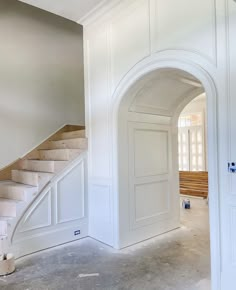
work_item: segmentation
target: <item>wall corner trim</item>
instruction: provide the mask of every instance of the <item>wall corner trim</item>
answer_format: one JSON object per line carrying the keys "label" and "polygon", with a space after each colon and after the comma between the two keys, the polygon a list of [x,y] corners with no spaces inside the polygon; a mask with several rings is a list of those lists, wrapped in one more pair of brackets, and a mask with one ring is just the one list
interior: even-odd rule
{"label": "wall corner trim", "polygon": [[100,17],[110,10],[114,8],[116,6],[122,1],[120,0],[104,0],[97,5],[88,13],[84,16],[82,18],[78,19],[77,23],[82,25],[85,27],[90,25],[94,22]]}

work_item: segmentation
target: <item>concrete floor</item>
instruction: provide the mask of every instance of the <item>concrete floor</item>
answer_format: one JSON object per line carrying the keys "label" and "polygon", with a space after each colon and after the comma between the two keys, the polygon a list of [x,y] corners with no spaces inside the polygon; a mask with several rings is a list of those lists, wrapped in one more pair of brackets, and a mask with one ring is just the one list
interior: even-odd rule
{"label": "concrete floor", "polygon": [[[0,290],[7,290],[116,290],[120,289],[139,290],[210,290],[210,265],[209,242],[208,211],[205,201],[197,199],[191,199],[192,207],[190,211],[181,209],[181,216],[182,228],[159,237],[147,241],[121,251],[116,251],[98,242],[91,239],[86,239],[73,243],[29,256],[21,259],[17,261],[17,270],[14,274],[7,277],[0,277]],[[91,275],[89,278],[87,274]]]}

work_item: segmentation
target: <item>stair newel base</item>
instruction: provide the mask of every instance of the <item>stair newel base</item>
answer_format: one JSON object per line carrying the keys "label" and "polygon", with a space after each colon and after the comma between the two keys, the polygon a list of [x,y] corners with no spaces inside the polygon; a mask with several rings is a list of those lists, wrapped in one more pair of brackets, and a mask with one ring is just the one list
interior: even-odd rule
{"label": "stair newel base", "polygon": [[8,248],[7,237],[0,237],[0,276],[3,276],[11,274],[15,271],[15,262],[14,255],[10,253],[6,253],[8,252],[7,249]]}

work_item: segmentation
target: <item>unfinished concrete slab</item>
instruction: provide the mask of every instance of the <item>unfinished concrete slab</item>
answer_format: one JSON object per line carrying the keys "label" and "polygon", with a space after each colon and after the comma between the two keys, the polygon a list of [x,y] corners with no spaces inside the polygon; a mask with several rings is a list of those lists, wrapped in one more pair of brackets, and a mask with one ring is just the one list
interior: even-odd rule
{"label": "unfinished concrete slab", "polygon": [[91,239],[86,239],[32,255],[18,260],[17,263],[17,270],[13,275],[0,278],[0,286],[1,290],[63,290],[67,289],[74,290],[116,290],[120,289],[143,290],[210,290],[210,266],[208,212],[208,208],[205,201],[200,199],[191,199],[192,210],[187,210],[181,209],[182,228],[174,231],[125,249],[121,251],[117,251],[101,243]]}

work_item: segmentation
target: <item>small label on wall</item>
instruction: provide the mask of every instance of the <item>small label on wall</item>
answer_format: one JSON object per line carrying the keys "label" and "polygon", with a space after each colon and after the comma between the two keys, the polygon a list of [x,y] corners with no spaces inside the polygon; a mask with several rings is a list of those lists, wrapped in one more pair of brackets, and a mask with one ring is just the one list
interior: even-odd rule
{"label": "small label on wall", "polygon": [[228,172],[232,173],[236,173],[236,162],[231,162],[233,163],[228,163]]}

